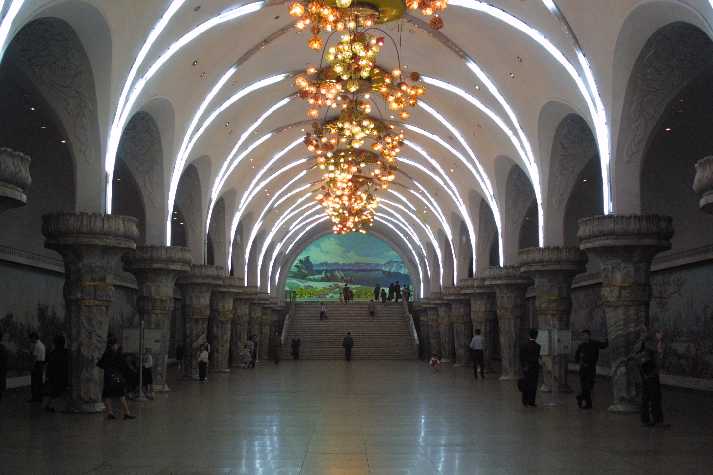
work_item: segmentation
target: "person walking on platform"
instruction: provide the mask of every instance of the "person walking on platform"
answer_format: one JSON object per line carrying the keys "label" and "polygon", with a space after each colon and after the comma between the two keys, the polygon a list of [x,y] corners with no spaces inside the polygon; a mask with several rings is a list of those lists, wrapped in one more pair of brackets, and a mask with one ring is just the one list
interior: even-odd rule
{"label": "person walking on platform", "polygon": [[32,345],[33,366],[31,374],[31,398],[28,402],[42,402],[42,392],[44,385],[44,375],[46,359],[46,349],[36,332],[31,332],[30,337]]}
{"label": "person walking on platform", "polygon": [[301,342],[300,338],[293,338],[291,341],[291,348],[292,356],[294,360],[299,360],[299,355]]}
{"label": "person walking on platform", "polygon": [[536,407],[536,398],[537,386],[539,378],[540,356],[541,347],[536,341],[538,333],[536,329],[529,330],[529,337],[528,342],[523,345],[520,350],[520,362],[523,373],[522,402],[523,406],[528,407]]}
{"label": "person walking on platform", "polygon": [[320,306],[319,319],[321,320],[325,320],[328,318],[327,315],[327,307],[325,303],[321,301]]}
{"label": "person walking on platform", "polygon": [[393,283],[391,283],[388,288],[388,301],[391,302],[394,298],[395,284]]}
{"label": "person walking on platform", "polygon": [[383,288],[381,289],[381,293],[380,295],[382,304],[385,304],[387,300],[387,293],[385,289]]}
{"label": "person walking on platform", "polygon": [[475,329],[474,335],[471,340],[469,347],[470,348],[473,362],[474,371],[474,375],[475,379],[478,379],[478,370],[480,370],[481,378],[485,379],[484,372],[484,362],[483,339],[480,329]]}
{"label": "person walking on platform", "polygon": [[342,345],[345,351],[345,357],[346,361],[351,361],[352,353],[352,349],[354,345],[354,341],[352,337],[350,332],[347,332],[347,333],[343,340],[343,344]]}
{"label": "person walking on platform", "polygon": [[582,409],[592,409],[592,392],[595,382],[596,374],[596,370],[600,349],[608,348],[608,341],[601,342],[596,340],[591,339],[591,334],[590,330],[584,330],[582,333],[584,340],[578,347],[575,354],[575,362],[579,364],[580,389],[580,393],[576,398],[578,406]]}
{"label": "person walking on platform", "polygon": [[375,318],[376,307],[375,302],[372,298],[368,304],[368,312],[371,320],[374,320]]}
{"label": "person walking on platform", "polygon": [[380,297],[381,292],[381,288],[379,284],[378,284],[374,287],[373,294],[373,299],[378,302]]}
{"label": "person walking on platform", "polygon": [[394,294],[395,302],[399,302],[401,298],[401,287],[399,282],[398,281],[395,283],[394,290]]}
{"label": "person walking on platform", "polygon": [[642,387],[640,416],[642,425],[649,427],[662,427],[667,428],[671,426],[664,423],[662,408],[662,397],[659,373],[662,363],[663,354],[665,349],[665,345],[663,339],[663,334],[659,331],[654,332],[648,332],[641,346],[640,354],[641,364]]}

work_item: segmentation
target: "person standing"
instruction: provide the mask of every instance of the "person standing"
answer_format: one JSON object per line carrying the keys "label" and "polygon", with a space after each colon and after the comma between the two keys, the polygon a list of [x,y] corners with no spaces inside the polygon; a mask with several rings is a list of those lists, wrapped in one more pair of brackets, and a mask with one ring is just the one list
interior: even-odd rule
{"label": "person standing", "polygon": [[354,342],[350,332],[347,332],[347,333],[343,340],[343,344],[342,345],[345,351],[345,357],[346,361],[351,361],[352,353],[352,349],[354,345]]}
{"label": "person standing", "polygon": [[53,350],[48,354],[47,361],[47,379],[49,390],[45,401],[44,406],[47,411],[54,412],[55,409],[53,405],[54,400],[60,398],[69,384],[69,355],[66,346],[66,341],[64,335],[56,335],[53,341]]}
{"label": "person standing", "polygon": [[380,296],[381,292],[381,288],[379,284],[378,284],[374,287],[373,294],[373,300],[375,301],[379,301]]}
{"label": "person standing", "polygon": [[348,303],[349,301],[349,288],[347,283],[345,283],[343,288],[342,291],[343,295],[343,299],[344,303]]}
{"label": "person standing", "polygon": [[3,393],[6,389],[7,370],[8,360],[8,353],[6,348],[2,342],[3,338],[3,333],[1,328],[0,331],[0,400],[2,400]]}
{"label": "person standing", "polygon": [[319,316],[320,320],[326,320],[327,318],[327,307],[325,303],[321,301],[320,306],[320,311]]}
{"label": "person standing", "polygon": [[397,281],[395,284],[394,288],[394,292],[395,302],[399,302],[401,298],[401,287],[399,282]]}
{"label": "person standing", "polygon": [[301,342],[300,338],[293,338],[291,342],[291,344],[292,356],[294,360],[299,360],[299,354]]}
{"label": "person standing", "polygon": [[406,302],[409,302],[411,292],[409,286],[407,285],[405,285],[402,291],[403,300]]}
{"label": "person standing", "polygon": [[252,336],[251,334],[250,340],[252,344],[251,349],[251,368],[255,368],[257,360],[258,348],[258,342],[257,337],[254,333]]}
{"label": "person standing", "polygon": [[536,398],[537,386],[539,378],[540,356],[541,346],[535,341],[539,332],[535,329],[529,330],[529,337],[528,342],[523,345],[520,350],[520,362],[523,373],[522,404],[527,407],[536,407]]}
{"label": "person standing", "polygon": [[32,395],[29,402],[42,402],[42,391],[44,384],[44,372],[46,360],[46,348],[35,331],[30,334],[30,338],[32,346],[33,367],[31,373],[31,391]]}
{"label": "person standing", "polygon": [[381,294],[380,295],[382,304],[385,304],[387,300],[387,294],[386,290],[382,288],[381,290]]}
{"label": "person standing", "polygon": [[388,290],[388,300],[390,303],[393,299],[394,297],[395,285],[393,282],[389,285]]}
{"label": "person standing", "polygon": [[281,341],[281,334],[279,330],[275,329],[272,336],[271,347],[272,355],[274,364],[278,365],[280,361]]}
{"label": "person standing", "polygon": [[592,409],[592,393],[596,377],[596,368],[599,356],[599,351],[608,347],[608,341],[601,342],[596,340],[591,339],[591,334],[590,330],[585,330],[581,332],[584,340],[578,347],[575,354],[575,362],[579,364],[580,390],[580,394],[576,396],[578,406],[582,409]]}
{"label": "person standing", "polygon": [[665,348],[662,331],[649,332],[644,340],[640,351],[641,359],[642,392],[641,409],[640,414],[642,425],[649,427],[659,426],[668,427],[664,422],[662,408],[662,398],[659,371],[661,367],[663,355]]}
{"label": "person standing", "polygon": [[153,362],[152,352],[151,348],[145,348],[143,357],[142,368],[142,389],[143,393],[147,398],[152,400],[154,398],[153,393],[153,374],[152,376]]}
{"label": "person standing", "polygon": [[475,329],[474,336],[473,336],[469,345],[473,362],[474,371],[474,375],[475,379],[478,379],[478,369],[480,369],[481,378],[485,379],[484,372],[484,362],[483,339],[480,329]]}
{"label": "person standing", "polygon": [[184,348],[183,344],[180,343],[176,345],[175,351],[178,368],[181,373],[183,372],[183,364],[184,352]]}
{"label": "person standing", "polygon": [[368,310],[371,321],[375,319],[375,314],[376,308],[374,300],[372,298],[368,304]]}
{"label": "person standing", "polygon": [[112,406],[112,399],[119,399],[123,414],[125,420],[136,419],[129,410],[125,395],[126,385],[126,363],[119,349],[119,345],[117,339],[112,336],[108,337],[106,350],[97,364],[98,367],[104,370],[104,385],[102,393],[102,398],[106,408],[107,419],[111,420],[116,419]]}
{"label": "person standing", "polygon": [[209,355],[208,346],[204,343],[199,351],[198,357],[199,375],[199,382],[207,382],[207,371],[209,360]]}

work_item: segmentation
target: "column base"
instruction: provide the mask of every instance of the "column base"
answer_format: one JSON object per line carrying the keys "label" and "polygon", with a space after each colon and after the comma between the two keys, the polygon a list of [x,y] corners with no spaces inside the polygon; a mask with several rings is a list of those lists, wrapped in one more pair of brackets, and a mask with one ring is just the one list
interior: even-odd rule
{"label": "column base", "polygon": [[499,378],[500,381],[515,381],[519,379],[519,377],[514,375],[501,375]]}
{"label": "column base", "polygon": [[608,412],[622,414],[631,414],[640,412],[640,407],[638,404],[630,402],[622,401],[623,402],[614,403],[608,407]]}
{"label": "column base", "polygon": [[232,371],[228,368],[224,369],[213,369],[209,370],[209,373],[229,373]]}
{"label": "column base", "polygon": [[152,388],[153,392],[163,393],[170,392],[172,392],[171,391],[170,387],[166,384],[162,384],[157,385],[153,385]]}

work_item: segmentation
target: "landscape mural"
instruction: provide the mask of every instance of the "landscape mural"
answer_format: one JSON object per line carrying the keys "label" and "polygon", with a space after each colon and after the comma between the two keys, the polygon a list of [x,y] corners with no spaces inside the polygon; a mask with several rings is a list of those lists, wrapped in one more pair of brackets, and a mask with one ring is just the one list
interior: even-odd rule
{"label": "landscape mural", "polygon": [[402,286],[406,285],[413,288],[405,265],[400,257],[389,244],[369,234],[352,233],[343,235],[327,235],[312,243],[301,252],[288,272],[286,289],[296,292],[297,300],[339,300],[342,287],[346,282],[351,288],[357,301],[372,299],[374,286],[378,285],[388,288],[390,283],[397,282]]}

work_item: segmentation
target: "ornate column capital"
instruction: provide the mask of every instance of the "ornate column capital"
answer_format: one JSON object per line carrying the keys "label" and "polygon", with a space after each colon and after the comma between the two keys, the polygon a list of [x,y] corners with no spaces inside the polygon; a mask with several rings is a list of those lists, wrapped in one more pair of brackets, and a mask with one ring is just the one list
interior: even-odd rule
{"label": "ornate column capital", "polygon": [[483,276],[481,285],[493,287],[523,287],[523,289],[527,287],[532,283],[530,279],[521,273],[518,266],[506,266],[502,267],[490,267]]}
{"label": "ornate column capital", "polygon": [[135,274],[140,273],[150,273],[154,271],[161,272],[175,273],[175,274],[187,272],[191,270],[191,264],[192,260],[190,251],[187,247],[173,246],[137,246],[136,251],[126,257],[125,264],[127,271]]}
{"label": "ornate column capital", "polygon": [[564,273],[575,275],[584,271],[587,260],[586,255],[577,247],[532,247],[520,250],[519,254],[520,260],[520,268],[521,272],[527,275],[533,275],[539,273],[551,272]]}
{"label": "ornate column capital", "polygon": [[93,246],[131,250],[136,248],[135,242],[139,235],[136,218],[126,216],[91,213],[54,213],[43,216],[42,232],[46,239],[45,247],[60,251],[64,247],[87,246]]}
{"label": "ornate column capital", "polygon": [[696,172],[693,185],[694,191],[700,195],[701,195],[699,205],[704,212],[713,214],[713,156],[708,156],[698,161],[695,165]]}
{"label": "ornate column capital", "polygon": [[603,257],[613,251],[617,256],[623,251],[632,250],[638,254],[644,259],[650,259],[657,253],[671,248],[670,240],[673,235],[672,217],[656,215],[606,215],[579,219],[578,237],[580,242],[580,248],[585,251],[591,251]]}
{"label": "ornate column capital", "polygon": [[4,147],[0,147],[0,212],[27,204],[27,191],[32,182],[30,172],[31,158],[23,153]]}

